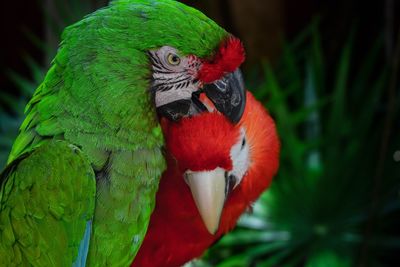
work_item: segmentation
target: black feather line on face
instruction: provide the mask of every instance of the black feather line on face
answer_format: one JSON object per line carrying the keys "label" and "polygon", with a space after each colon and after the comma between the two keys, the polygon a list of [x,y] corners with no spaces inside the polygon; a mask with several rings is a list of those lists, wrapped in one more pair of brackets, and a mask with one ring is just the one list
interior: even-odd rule
{"label": "black feather line on face", "polygon": [[151,61],[153,65],[157,65],[156,64],[160,65],[161,63],[158,58],[158,57],[153,54],[152,52],[150,52],[146,53],[150,56]]}
{"label": "black feather line on face", "polygon": [[168,79],[166,82],[166,84],[178,84],[184,82],[182,83],[188,82],[189,78],[190,77],[186,77],[180,80],[176,79],[179,77],[173,77],[175,78]]}
{"label": "black feather line on face", "polygon": [[159,74],[172,74],[176,72],[167,69],[163,69],[155,65],[153,65],[153,67],[154,73]]}

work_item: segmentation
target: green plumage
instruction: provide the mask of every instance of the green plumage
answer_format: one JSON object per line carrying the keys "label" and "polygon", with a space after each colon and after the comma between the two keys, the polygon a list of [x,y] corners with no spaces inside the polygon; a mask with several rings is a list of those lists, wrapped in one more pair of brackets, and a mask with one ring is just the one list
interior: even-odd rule
{"label": "green plumage", "polygon": [[[97,11],[65,30],[59,51],[43,82],[38,88],[26,109],[27,116],[21,127],[21,131],[15,142],[8,161],[8,167],[2,175],[0,230],[0,258],[21,265],[51,266],[46,264],[52,262],[57,266],[70,266],[77,256],[77,248],[82,237],[88,215],[93,221],[87,266],[128,266],[133,259],[143,239],[155,201],[155,195],[165,163],[162,153],[163,139],[149,91],[151,71],[147,51],[167,45],[174,47],[183,55],[192,54],[202,57],[209,57],[227,33],[201,13],[178,2],[167,0],[121,0],[112,2],[109,7]],[[96,188],[92,186],[96,177]],[[93,203],[96,207],[93,216]]]}
{"label": "green plumage", "polygon": [[0,198],[0,266],[65,266],[67,262],[72,263],[77,256],[79,244],[84,232],[87,221],[93,216],[95,201],[95,176],[90,164],[79,148],[62,141],[49,141],[33,151],[28,155],[24,155],[18,160],[12,163],[3,173],[1,178],[6,179],[2,184]]}

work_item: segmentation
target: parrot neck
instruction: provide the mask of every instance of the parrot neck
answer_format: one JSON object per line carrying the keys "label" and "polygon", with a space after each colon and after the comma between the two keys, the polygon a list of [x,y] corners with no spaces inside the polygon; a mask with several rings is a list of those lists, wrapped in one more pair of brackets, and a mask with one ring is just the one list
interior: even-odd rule
{"label": "parrot neck", "polygon": [[[108,162],[104,169],[96,173],[97,183],[96,190],[96,204],[94,217],[93,230],[88,258],[89,264],[93,260],[100,266],[107,266],[109,262],[119,262],[123,266],[128,266],[132,261],[140,245],[140,243],[144,238],[151,214],[153,210],[160,177],[163,169],[165,169],[163,156],[160,147],[156,149],[144,149],[136,151],[122,151],[111,153]],[[112,258],[110,258],[109,251],[113,251]]]}

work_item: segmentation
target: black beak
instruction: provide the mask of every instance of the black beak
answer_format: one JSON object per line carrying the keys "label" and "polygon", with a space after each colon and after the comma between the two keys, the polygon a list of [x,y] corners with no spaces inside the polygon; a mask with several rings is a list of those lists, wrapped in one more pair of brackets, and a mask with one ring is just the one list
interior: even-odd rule
{"label": "black beak", "polygon": [[246,95],[243,78],[240,70],[238,68],[237,70],[224,76],[223,78],[214,82],[210,84],[206,84],[203,89],[208,98],[212,101],[218,111],[219,111],[227,117],[234,123],[238,123],[243,114],[246,102]]}

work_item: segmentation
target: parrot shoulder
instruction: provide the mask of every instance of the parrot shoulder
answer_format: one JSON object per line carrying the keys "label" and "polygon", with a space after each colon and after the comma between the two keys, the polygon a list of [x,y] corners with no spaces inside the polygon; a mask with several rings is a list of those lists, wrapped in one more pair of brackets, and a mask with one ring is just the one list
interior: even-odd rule
{"label": "parrot shoulder", "polygon": [[86,258],[92,218],[94,211],[96,184],[94,172],[89,162],[79,148],[60,140],[54,140],[43,144],[29,152],[22,155],[9,164],[0,177],[0,256],[2,263],[6,266],[32,265],[41,266],[82,266]]}

